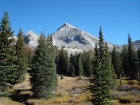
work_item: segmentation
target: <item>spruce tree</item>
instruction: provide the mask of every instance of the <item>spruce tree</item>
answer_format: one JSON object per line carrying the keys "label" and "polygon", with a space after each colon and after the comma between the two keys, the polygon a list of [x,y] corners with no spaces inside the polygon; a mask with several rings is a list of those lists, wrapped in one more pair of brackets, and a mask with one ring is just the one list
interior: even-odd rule
{"label": "spruce tree", "polygon": [[138,62],[137,60],[138,68],[138,72],[140,76],[140,49],[138,49],[137,52]]}
{"label": "spruce tree", "polygon": [[82,61],[82,57],[80,53],[79,55],[77,64],[78,70],[78,76],[81,76],[79,77],[83,76],[83,68]]}
{"label": "spruce tree", "polygon": [[30,69],[32,65],[32,61],[33,55],[34,53],[32,49],[28,47],[26,47],[26,52],[27,58],[28,66]]}
{"label": "spruce tree", "polygon": [[13,39],[13,35],[14,31],[13,33],[8,16],[8,12],[6,12],[3,17],[0,23],[0,87],[5,87],[7,83],[13,84],[13,86],[16,82],[17,76],[17,70],[16,59],[17,61],[16,57],[15,42],[14,37]]}
{"label": "spruce tree", "polygon": [[69,71],[68,69],[69,67],[69,58],[67,53],[68,52],[64,50],[63,47],[62,47],[58,56],[57,70],[58,74],[60,74],[67,75]]}
{"label": "spruce tree", "polygon": [[27,62],[28,64],[27,59],[26,48],[25,47],[23,33],[22,29],[20,29],[18,34],[17,37],[16,48],[17,62],[16,63],[18,67],[18,73],[17,82],[21,82],[25,79],[25,75],[27,71],[27,65],[28,67]]}
{"label": "spruce tree", "polygon": [[91,88],[93,95],[93,99],[92,101],[94,105],[107,105],[111,102],[108,101],[111,99],[110,90],[109,92],[111,85],[111,66],[110,59],[108,59],[109,55],[107,48],[107,46],[104,42],[103,36],[102,34],[102,30],[100,26],[99,35],[99,41],[98,46],[99,44],[99,48],[98,49],[96,44],[95,49],[95,54],[94,63],[96,63],[96,67],[95,65],[94,70],[95,77],[92,81],[93,85],[94,84]]}
{"label": "spruce tree", "polygon": [[116,51],[115,45],[113,48],[112,55],[112,64],[114,68],[115,72],[117,75],[117,77],[121,76],[119,75],[122,74],[122,66],[121,62],[120,53]]}
{"label": "spruce tree", "polygon": [[90,58],[90,54],[88,53],[87,52],[85,65],[86,67],[85,72],[87,77],[90,77],[92,74],[92,70],[93,70],[92,66],[92,62]]}
{"label": "spruce tree", "polygon": [[53,54],[50,43],[47,39],[47,42],[45,36],[41,33],[38,43],[38,45],[36,49],[34,54],[32,64],[33,62],[31,76],[32,76],[31,79],[32,90],[34,94],[34,97],[39,98],[50,98],[52,96],[52,92],[55,88],[57,84],[57,79],[56,70],[53,57]]}
{"label": "spruce tree", "polygon": [[128,49],[126,45],[125,44],[122,48],[121,57],[122,67],[124,75],[127,77],[129,76],[128,69]]}
{"label": "spruce tree", "polygon": [[127,71],[130,78],[132,79],[136,79],[138,75],[137,68],[137,56],[135,50],[134,51],[132,40],[129,34],[128,35],[128,71]]}
{"label": "spruce tree", "polygon": [[75,72],[74,61],[74,55],[72,54],[70,54],[70,58],[69,71],[69,75],[71,76],[75,76]]}

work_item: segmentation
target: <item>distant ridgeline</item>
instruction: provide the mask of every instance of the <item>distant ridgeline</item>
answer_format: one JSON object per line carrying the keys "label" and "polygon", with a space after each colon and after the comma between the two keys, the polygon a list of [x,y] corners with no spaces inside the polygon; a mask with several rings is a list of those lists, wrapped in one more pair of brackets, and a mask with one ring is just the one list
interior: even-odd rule
{"label": "distant ridgeline", "polygon": [[[64,47],[69,53],[80,52],[91,50],[93,50],[95,46],[96,43],[98,43],[98,38],[88,33],[73,26],[67,23],[63,24],[60,28],[59,27],[57,31],[52,34],[53,42],[53,44],[59,48]],[[24,37],[25,39],[25,44],[30,47],[34,49],[38,44],[38,41],[39,35],[36,34],[31,30],[27,32]],[[116,50],[120,52],[123,45],[118,45],[112,44],[108,42],[107,43],[108,46],[110,51],[112,51],[114,45],[116,46]],[[136,40],[138,41],[133,42],[134,49],[137,50],[139,47],[140,49],[140,40]]]}

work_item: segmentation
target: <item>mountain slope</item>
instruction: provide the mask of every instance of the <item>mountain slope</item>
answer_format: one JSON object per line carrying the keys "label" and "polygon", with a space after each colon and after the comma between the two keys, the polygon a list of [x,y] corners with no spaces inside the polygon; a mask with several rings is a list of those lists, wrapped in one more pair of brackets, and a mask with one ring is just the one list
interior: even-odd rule
{"label": "mountain slope", "polygon": [[[67,48],[76,48],[85,50],[89,50],[94,48],[95,47],[95,43],[98,43],[99,38],[98,40],[98,38],[93,36],[90,34],[75,27],[67,23],[66,23],[62,25],[56,32],[52,34],[53,40],[53,44],[59,47],[65,46]],[[111,51],[112,49],[114,45],[115,44],[112,44],[108,43],[108,47],[109,47]],[[121,46],[118,46],[116,45],[118,49],[121,49]]]}

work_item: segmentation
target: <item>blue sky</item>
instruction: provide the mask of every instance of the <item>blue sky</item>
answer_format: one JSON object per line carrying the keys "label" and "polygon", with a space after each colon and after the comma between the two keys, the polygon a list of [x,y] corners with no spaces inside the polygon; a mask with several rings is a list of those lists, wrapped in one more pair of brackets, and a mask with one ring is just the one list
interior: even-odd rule
{"label": "blue sky", "polygon": [[123,44],[127,44],[128,32],[133,40],[131,41],[140,40],[140,0],[0,0],[0,19],[2,19],[4,12],[6,12],[7,11],[9,15],[9,19],[11,23],[12,30],[16,31],[14,32],[15,36],[18,32],[20,27],[24,31],[24,35],[28,30],[33,30],[35,34],[40,34],[41,31],[44,31],[46,35],[50,34],[54,32],[64,23],[69,23],[74,26],[87,32],[97,37],[99,36],[99,27],[102,26],[103,35],[105,40],[110,43],[122,45]]}

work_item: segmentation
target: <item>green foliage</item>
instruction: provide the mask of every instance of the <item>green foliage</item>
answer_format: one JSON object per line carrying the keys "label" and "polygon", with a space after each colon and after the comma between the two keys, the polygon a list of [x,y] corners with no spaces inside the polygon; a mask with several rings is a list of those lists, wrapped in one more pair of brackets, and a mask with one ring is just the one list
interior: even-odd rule
{"label": "green foliage", "polygon": [[138,60],[137,62],[138,68],[137,66],[138,72],[138,80],[140,84],[140,49],[138,49],[137,52],[137,56]]}
{"label": "green foliage", "polygon": [[62,74],[67,75],[69,71],[69,58],[67,52],[68,51],[65,51],[62,47],[58,56],[57,69],[58,74]]}
{"label": "green foliage", "polygon": [[127,73],[128,71],[128,76],[132,79],[136,79],[138,77],[137,64],[137,56],[135,51],[133,47],[132,41],[130,36],[128,33],[128,69]]}
{"label": "green foliage", "polygon": [[38,44],[39,44],[36,50],[35,51],[35,55],[34,53],[33,60],[32,71],[31,76],[32,76],[30,81],[32,86],[32,90],[34,94],[35,97],[38,98],[50,98],[52,96],[52,92],[55,88],[57,84],[57,79],[56,70],[54,62],[52,46],[52,44],[48,39],[47,42],[45,37],[41,32],[40,40],[39,38]]}
{"label": "green foliage", "polygon": [[82,57],[80,53],[79,55],[77,64],[78,70],[78,76],[83,76],[83,68],[82,61]]}
{"label": "green foliage", "polygon": [[122,48],[121,57],[122,66],[124,74],[127,76],[129,75],[127,69],[128,71],[128,50],[126,45],[125,44]]}
{"label": "green foliage", "polygon": [[32,49],[28,47],[26,47],[26,53],[27,57],[28,67],[31,68],[32,64],[33,53],[34,53]]}
{"label": "green foliage", "polygon": [[114,68],[115,72],[117,75],[118,78],[121,73],[122,75],[122,67],[120,54],[121,53],[117,52],[115,46],[113,47],[112,56],[112,64]]}
{"label": "green foliage", "polygon": [[91,81],[94,85],[90,87],[93,94],[93,99],[92,101],[94,105],[107,105],[109,104],[109,100],[111,99],[110,91],[109,91],[112,84],[111,83],[112,76],[111,73],[111,62],[107,46],[108,45],[104,43],[104,41],[101,28],[100,26],[99,35],[99,44],[98,42],[99,48],[97,48],[97,43],[95,46],[94,55],[95,53],[94,64],[94,72],[95,78]]}
{"label": "green foliage", "polygon": [[8,97],[13,94],[10,94],[12,93],[7,92],[0,92],[0,97]]}
{"label": "green foliage", "polygon": [[64,77],[62,73],[60,76],[60,79],[64,79]]}
{"label": "green foliage", "polygon": [[17,82],[21,82],[25,79],[25,75],[27,71],[27,62],[28,64],[27,59],[26,51],[25,47],[23,34],[22,29],[20,29],[18,34],[17,37],[18,38],[16,44],[16,48],[17,62],[16,63],[18,67],[18,73]]}
{"label": "green foliage", "polygon": [[88,77],[90,77],[92,74],[93,69],[92,64],[92,60],[94,55],[91,55],[94,53],[90,51],[87,52],[83,52],[82,57],[82,61],[84,72],[84,74]]}
{"label": "green foliage", "polygon": [[73,64],[71,63],[70,62],[69,69],[69,75],[74,77],[75,75],[75,69]]}
{"label": "green foliage", "polygon": [[13,37],[13,31],[11,31],[11,28],[8,16],[8,15],[7,11],[5,14],[4,12],[4,15],[0,23],[0,86],[3,86],[7,84],[7,83],[14,84],[16,83],[17,75],[18,75],[17,73],[17,69],[16,60],[17,60],[15,47],[14,43],[15,45],[15,41]]}

